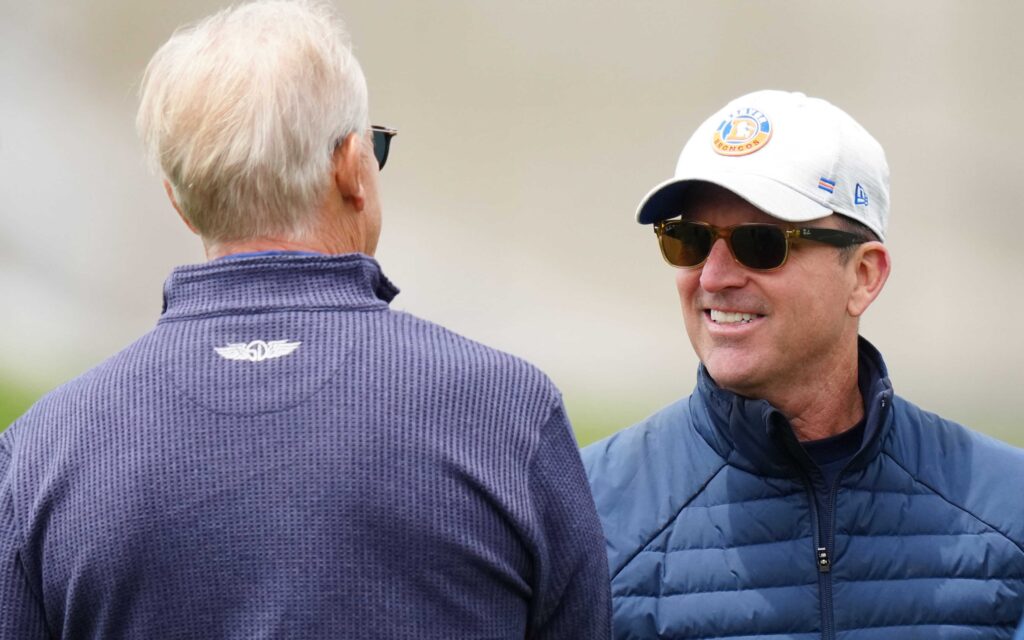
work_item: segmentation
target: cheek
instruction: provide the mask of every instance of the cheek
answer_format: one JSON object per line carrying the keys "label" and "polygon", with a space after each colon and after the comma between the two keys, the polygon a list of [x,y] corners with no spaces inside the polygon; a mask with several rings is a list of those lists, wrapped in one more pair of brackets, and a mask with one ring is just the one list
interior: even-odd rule
{"label": "cheek", "polygon": [[696,310],[695,301],[699,288],[700,270],[677,270],[675,283],[679,299],[682,316],[686,329],[692,340],[699,331],[702,323],[701,313]]}
{"label": "cheek", "polygon": [[682,303],[686,306],[687,301],[692,300],[695,292],[699,284],[699,270],[677,269],[675,276],[675,282],[676,288]]}
{"label": "cheek", "polygon": [[847,316],[847,304],[849,296],[845,280],[845,274],[837,270],[828,277],[821,277],[808,281],[808,286],[798,294],[794,291],[794,299],[802,300],[802,305],[809,319],[824,326],[841,326],[841,319]]}

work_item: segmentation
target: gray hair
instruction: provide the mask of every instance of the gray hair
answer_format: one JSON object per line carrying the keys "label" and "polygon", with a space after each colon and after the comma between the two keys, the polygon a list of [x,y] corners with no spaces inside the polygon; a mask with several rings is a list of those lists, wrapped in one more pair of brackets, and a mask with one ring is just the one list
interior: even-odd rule
{"label": "gray hair", "polygon": [[205,239],[217,242],[263,237],[305,238],[311,230],[312,215],[331,181],[331,157],[337,141],[350,133],[368,130],[368,101],[365,77],[354,55],[344,23],[328,6],[311,0],[268,0],[235,6],[175,32],[151,59],[142,81],[136,126],[152,163],[163,169],[183,215]]}

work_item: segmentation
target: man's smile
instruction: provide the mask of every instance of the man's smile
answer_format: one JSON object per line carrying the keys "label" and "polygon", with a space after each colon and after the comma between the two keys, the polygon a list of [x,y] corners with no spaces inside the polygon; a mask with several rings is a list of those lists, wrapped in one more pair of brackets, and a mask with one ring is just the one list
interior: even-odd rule
{"label": "man's smile", "polygon": [[738,312],[733,312],[714,309],[709,309],[704,312],[714,324],[734,324],[741,323],[746,324],[765,316],[756,313]]}

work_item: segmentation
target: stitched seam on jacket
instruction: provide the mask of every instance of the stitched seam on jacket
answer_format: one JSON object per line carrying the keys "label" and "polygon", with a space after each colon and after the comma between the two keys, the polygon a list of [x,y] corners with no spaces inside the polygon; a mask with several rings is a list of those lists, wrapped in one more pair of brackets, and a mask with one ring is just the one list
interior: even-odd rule
{"label": "stitched seam on jacket", "polygon": [[[648,593],[640,592],[613,594],[614,598],[645,598],[643,599],[711,594],[716,593],[739,593],[753,591],[757,592],[775,589],[792,589],[808,587],[817,585],[817,580],[812,582],[780,585],[773,585],[755,586],[736,589],[732,588],[711,589],[691,591],[662,591],[658,593]],[[987,581],[997,578],[969,578],[942,576],[909,579],[905,578],[864,580],[841,580],[842,584],[907,581],[914,580],[952,580]],[[1024,578],[1006,578],[1011,581],[1024,581]]]}
{"label": "stitched seam on jacket", "polygon": [[881,583],[892,582],[907,581],[905,582],[928,580],[951,580],[980,581],[985,582],[993,580],[1020,582],[1024,582],[1024,576],[991,576],[981,577],[967,576],[945,575],[938,575],[934,576],[917,576],[910,578],[906,577],[859,579],[841,579],[842,585],[851,584],[859,584],[879,582]]}
{"label": "stitched seam on jacket", "polygon": [[794,584],[756,586],[741,588],[730,588],[712,589],[692,591],[664,591],[657,593],[630,593],[617,595],[613,593],[613,597],[620,598],[661,598],[665,597],[699,595],[717,593],[739,593],[753,591],[759,592],[774,589],[800,589],[818,585],[816,577],[814,581],[810,582]]}
{"label": "stitched seam on jacket", "polygon": [[[797,635],[810,635],[815,638],[820,637],[820,631],[816,630],[810,631],[786,630],[780,631],[759,632],[756,637],[763,638],[779,638],[788,640]],[[684,636],[672,635],[673,640],[728,640],[732,638],[750,639],[751,635],[747,633],[719,635],[690,635]],[[990,628],[995,627],[1004,628],[1011,624],[1009,622],[988,624],[982,623],[926,623],[931,626],[954,626],[968,628]],[[883,625],[872,627],[868,626],[843,629],[845,631],[861,629],[875,629],[913,627],[918,625],[909,623],[905,624]]]}
{"label": "stitched seam on jacket", "polygon": [[924,537],[954,537],[994,535],[1001,538],[1004,537],[999,532],[993,531],[971,532],[956,532],[943,531],[937,532],[901,533],[900,532],[886,533],[857,533],[845,532],[841,533],[837,532],[835,537],[860,538],[899,538]]}
{"label": "stitched seam on jacket", "polygon": [[915,482],[927,488],[952,506],[966,513],[992,530],[1002,536],[1024,554],[1024,547],[1004,532],[962,506],[955,503],[927,483],[918,478],[905,467],[892,454],[887,451],[883,451],[882,454],[889,458]]}
{"label": "stitched seam on jacket", "polygon": [[798,541],[804,541],[809,539],[811,535],[803,535],[798,537],[748,543],[725,546],[691,547],[684,547],[668,548],[664,550],[659,550],[644,548],[636,556],[646,553],[675,553],[689,551],[697,551],[720,550],[738,549],[757,546],[762,546],[774,544],[783,544]]}
{"label": "stitched seam on jacket", "polygon": [[[815,638],[820,638],[820,631],[816,630],[803,631],[787,629],[783,631],[759,632],[757,638],[778,638],[782,640],[792,640],[797,635],[809,635]],[[727,640],[731,638],[740,638],[745,640],[751,637],[748,633],[743,633],[739,635],[733,634],[719,636],[702,634],[694,636],[687,636],[671,635],[672,640]],[[668,636],[657,636],[663,638]]]}
{"label": "stitched seam on jacket", "polygon": [[[776,638],[782,640],[792,640],[794,637],[808,635],[814,638],[820,638],[820,631],[816,629],[804,631],[789,629],[784,630],[763,632],[759,632],[756,637],[764,639]],[[705,634],[684,636],[676,635],[667,636],[659,635],[658,638],[671,638],[671,640],[727,640],[731,638],[740,638],[746,640],[752,637],[749,633],[740,633],[742,634],[716,635],[709,635]]]}
{"label": "stitched seam on jacket", "polygon": [[881,490],[877,491],[865,488],[842,486],[844,493],[857,494],[855,493],[866,494],[870,496],[887,495],[891,495],[911,497],[926,495],[933,495],[934,492],[925,491],[912,493],[911,492],[895,491],[887,491]]}
{"label": "stitched seam on jacket", "polygon": [[806,490],[802,488],[800,490],[789,493],[760,497],[737,501],[709,504],[691,505],[690,509],[707,509],[727,506],[751,504],[764,501],[775,500],[783,500],[795,496],[806,496]]}
{"label": "stitched seam on jacket", "polygon": [[685,501],[675,513],[671,515],[661,527],[642,544],[638,546],[637,550],[623,563],[611,578],[612,581],[643,551],[669,527],[679,516],[684,509],[695,499],[696,499],[727,465],[725,462],[713,473],[707,479],[690,498]]}
{"label": "stitched seam on jacket", "polygon": [[907,627],[944,626],[952,626],[968,628],[988,628],[997,627],[1001,628],[1006,627],[1011,624],[1015,624],[1018,620],[1014,619],[1013,621],[1006,621],[998,623],[969,623],[945,621],[940,621],[921,623],[889,624],[881,625],[868,625],[844,628],[843,631],[848,631],[868,629],[902,628]]}

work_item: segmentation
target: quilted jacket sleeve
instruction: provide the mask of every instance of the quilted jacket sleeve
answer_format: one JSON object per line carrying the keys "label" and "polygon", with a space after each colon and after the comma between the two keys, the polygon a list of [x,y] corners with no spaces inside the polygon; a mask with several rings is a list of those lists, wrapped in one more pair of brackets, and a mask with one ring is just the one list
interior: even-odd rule
{"label": "quilted jacket sleeve", "polygon": [[719,471],[725,463],[688,425],[690,408],[688,399],[682,399],[638,424],[583,449],[582,458],[604,529],[609,566],[613,583],[624,568],[648,542],[667,526],[684,505],[698,492],[705,481]]}

